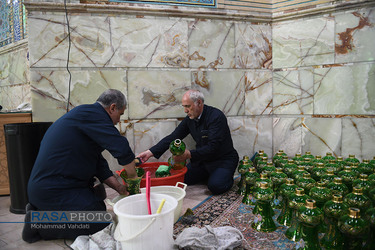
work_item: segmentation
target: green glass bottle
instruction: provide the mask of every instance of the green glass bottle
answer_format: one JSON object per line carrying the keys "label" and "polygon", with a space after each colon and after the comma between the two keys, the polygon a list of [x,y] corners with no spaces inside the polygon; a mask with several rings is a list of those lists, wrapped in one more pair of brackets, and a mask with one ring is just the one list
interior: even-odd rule
{"label": "green glass bottle", "polygon": [[288,239],[292,241],[297,242],[301,239],[302,235],[301,226],[298,219],[299,213],[298,215],[299,208],[305,204],[306,200],[310,198],[309,196],[304,193],[304,189],[302,188],[296,188],[296,192],[295,194],[290,196],[289,202],[289,206],[292,210],[292,218],[290,227],[285,231],[285,235]]}
{"label": "green glass bottle", "polygon": [[311,153],[311,151],[306,151],[304,155],[302,155],[303,160],[304,159],[307,158],[314,159],[315,158]]}
{"label": "green glass bottle", "polygon": [[303,174],[308,173],[305,169],[304,166],[300,165],[298,167],[297,165],[297,170],[296,170],[292,173],[292,177],[294,180],[298,180],[298,179],[303,177]]}
{"label": "green glass bottle", "polygon": [[370,190],[368,194],[368,196],[372,202],[375,207],[375,188],[374,188]]}
{"label": "green glass bottle", "polygon": [[325,168],[323,163],[319,162],[318,162],[312,170],[311,172],[311,176],[314,180],[319,181],[320,181],[322,176],[326,174],[327,172]]}
{"label": "green glass bottle", "polygon": [[272,201],[273,208],[278,208],[278,209],[282,207],[281,200],[282,202],[282,197],[279,189],[282,184],[285,183],[287,176],[284,172],[283,174],[282,168],[276,168],[276,171],[272,172],[270,176],[270,178],[273,183],[273,189],[275,193],[275,196],[273,202]]}
{"label": "green glass bottle", "polygon": [[372,174],[374,170],[372,165],[370,164],[370,160],[366,159],[362,159],[364,160],[358,165],[359,171],[363,174],[371,175]]}
{"label": "green glass bottle", "polygon": [[374,169],[375,167],[375,155],[371,161],[370,159],[370,164],[373,165]]}
{"label": "green glass bottle", "polygon": [[368,176],[368,180],[370,183],[371,187],[375,187],[375,173],[373,173]]}
{"label": "green glass bottle", "polygon": [[[169,149],[173,156],[177,156],[181,155],[185,152],[186,146],[184,142],[180,139],[176,139],[170,143],[169,148]],[[175,162],[172,156],[170,158],[168,161],[172,169],[177,170],[184,168],[186,165],[186,160],[182,162]]]}
{"label": "green glass bottle", "polygon": [[265,173],[261,173],[259,178],[256,179],[255,185],[256,187],[260,187],[260,183],[262,182],[266,182],[268,183],[268,187],[272,189],[273,189],[273,183],[271,179],[269,179],[267,174]]}
{"label": "green glass bottle", "polygon": [[325,186],[325,183],[320,181],[321,182],[317,182],[316,186],[310,189],[309,196],[316,201],[316,205],[320,208],[322,209],[325,203],[330,200],[332,199],[332,191]]}
{"label": "green glass bottle", "polygon": [[368,208],[365,214],[365,218],[368,222],[369,220],[370,227],[369,231],[370,230],[368,239],[364,248],[367,249],[375,249],[375,208]]}
{"label": "green glass bottle", "polygon": [[311,177],[310,173],[305,173],[301,178],[297,179],[296,183],[297,185],[298,186],[304,188],[305,192],[308,194],[312,188],[316,185],[316,181],[313,179]]}
{"label": "green glass bottle", "polygon": [[292,172],[293,174],[293,171],[297,170],[297,165],[293,162],[295,161],[290,159],[284,166],[283,171],[289,178],[292,178],[293,177]]}
{"label": "green glass bottle", "polygon": [[253,161],[253,164],[256,169],[257,167],[258,162],[262,160],[264,158],[262,157],[267,157],[265,156],[264,155],[264,152],[259,151],[259,153],[257,153]]}
{"label": "green glass bottle", "polygon": [[331,152],[327,152],[325,156],[322,158],[325,162],[329,162],[329,160],[335,160],[336,162],[336,159]]}
{"label": "green glass bottle", "polygon": [[302,239],[304,243],[304,249],[320,249],[319,239],[318,236],[319,226],[323,221],[324,215],[321,209],[316,206],[316,202],[312,199],[307,199],[304,206],[301,206],[298,211],[298,219],[301,225],[302,229]]}
{"label": "green glass bottle", "polygon": [[303,161],[302,155],[299,153],[295,154],[295,155],[292,159],[296,165],[300,165]]}
{"label": "green glass bottle", "polygon": [[349,214],[345,215],[340,218],[338,223],[338,227],[340,231],[343,235],[344,240],[344,244],[343,249],[348,250],[353,250],[362,249],[363,245],[364,245],[368,235],[369,226],[369,222],[362,218],[361,217],[359,208],[349,208]]}
{"label": "green glass bottle", "polygon": [[279,162],[283,157],[283,152],[278,151],[273,157],[272,162],[276,165],[274,166],[279,166]]}
{"label": "green glass bottle", "polygon": [[262,173],[264,167],[267,165],[268,159],[267,157],[263,157],[259,162],[258,160],[257,166],[256,168],[258,173]]}
{"label": "green glass bottle", "polygon": [[324,221],[327,226],[326,232],[321,240],[321,246],[325,249],[343,249],[343,236],[338,228],[338,220],[344,215],[348,214],[349,210],[349,206],[343,202],[343,196],[335,194],[332,200],[326,202],[323,207],[323,211],[325,215]]}
{"label": "green glass bottle", "polygon": [[276,169],[276,168],[272,161],[268,161],[270,162],[267,162],[266,167],[265,165],[262,169],[262,172],[260,173],[266,173],[269,177],[273,171],[274,173]]}
{"label": "green glass bottle", "polygon": [[237,185],[238,185],[238,189],[237,193],[241,195],[243,195],[244,194],[246,190],[245,173],[248,172],[248,171],[251,166],[250,161],[248,160],[243,159],[239,164],[237,168],[237,170],[240,175],[240,180]]}
{"label": "green glass bottle", "polygon": [[327,188],[331,190],[332,192],[332,194],[339,194],[343,196],[344,198],[349,192],[349,191],[348,187],[344,184],[342,182],[342,178],[338,177],[335,177],[332,183],[327,184]]}
{"label": "green glass bottle", "polygon": [[305,170],[309,172],[310,174],[312,170],[315,166],[314,163],[313,163],[311,158],[305,158],[303,163],[301,164],[304,166]]}
{"label": "green glass bottle", "polygon": [[315,167],[317,163],[321,163],[325,164],[326,163],[324,159],[321,159],[323,158],[319,155],[316,155],[314,159],[312,159],[312,161]]}
{"label": "green glass bottle", "polygon": [[259,173],[257,173],[254,167],[250,167],[248,171],[249,172],[246,172],[244,177],[245,179],[246,187],[246,191],[242,200],[242,204],[243,203],[247,205],[255,205],[255,198],[253,197],[253,193],[255,185],[255,181],[260,177]]}
{"label": "green glass bottle", "polygon": [[353,181],[353,186],[361,187],[363,191],[363,194],[367,196],[369,195],[369,191],[373,188],[370,181],[368,179],[368,175],[364,174],[360,174],[358,178]]}
{"label": "green glass bottle", "polygon": [[348,155],[350,156],[343,161],[354,163],[360,163],[360,161],[356,158],[354,154],[350,154]]}
{"label": "green glass bottle", "polygon": [[327,162],[325,166],[327,170],[333,170],[334,174],[337,175],[338,175],[338,173],[342,170],[340,165],[337,164],[335,160],[329,160],[328,164]]}
{"label": "green glass bottle", "polygon": [[333,182],[334,178],[338,176],[334,175],[334,174],[333,170],[326,170],[326,174],[325,174],[321,177],[320,181],[324,182],[326,185],[332,182]]}
{"label": "green glass bottle", "polygon": [[356,178],[356,174],[355,173],[351,171],[351,167],[349,166],[345,166],[343,170],[338,173],[338,176],[342,178],[344,184],[348,187],[350,193],[352,191],[353,185],[352,187],[353,182]]}
{"label": "green glass bottle", "polygon": [[336,160],[336,164],[338,164],[339,165],[341,169],[343,169],[345,165],[346,166],[347,165],[344,160],[342,156],[338,156]]}
{"label": "green glass bottle", "polygon": [[282,208],[280,213],[278,217],[277,218],[277,222],[281,224],[282,225],[289,227],[291,224],[293,213],[293,209],[289,207],[288,203],[289,203],[290,196],[296,193],[296,188],[298,187],[295,183],[294,185],[294,180],[290,178],[287,178],[285,183],[280,186],[280,193],[283,198],[282,201]]}
{"label": "green glass bottle", "polygon": [[258,231],[263,232],[272,232],[276,230],[276,226],[274,222],[272,217],[274,213],[271,206],[271,202],[274,196],[273,190],[272,189],[268,187],[268,183],[264,182],[261,182],[259,186],[255,191],[254,193],[258,209],[258,213],[254,215],[254,220],[252,224],[252,228]]}
{"label": "green glass bottle", "polygon": [[279,167],[283,169],[287,163],[288,163],[289,159],[287,155],[284,155],[280,161],[279,159],[279,165],[276,167]]}
{"label": "green glass bottle", "polygon": [[361,173],[359,169],[359,163],[357,162],[348,162],[347,166],[351,166],[351,171],[355,173],[357,175],[357,179]]}
{"label": "green glass bottle", "polygon": [[344,202],[348,204],[350,208],[351,207],[352,207],[360,209],[362,218],[365,214],[366,210],[370,207],[372,207],[372,203],[370,199],[365,195],[364,195],[361,187],[357,186],[356,185],[353,189],[352,193],[347,194],[344,198]]}

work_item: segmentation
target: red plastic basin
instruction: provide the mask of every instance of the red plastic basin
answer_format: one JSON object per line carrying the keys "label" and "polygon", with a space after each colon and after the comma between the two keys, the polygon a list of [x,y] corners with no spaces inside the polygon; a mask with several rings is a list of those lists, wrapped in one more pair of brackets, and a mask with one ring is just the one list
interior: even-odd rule
{"label": "red plastic basin", "polygon": [[[155,173],[159,166],[162,165],[168,165],[168,162],[152,162],[148,163],[144,163],[138,166],[144,168],[145,172],[150,171],[151,181],[151,186],[161,186],[165,185],[170,186],[175,186],[177,182],[184,182],[184,177],[187,171],[187,167],[183,167],[185,168],[179,170],[175,170],[171,169],[171,176],[165,177],[161,177],[157,178],[155,177]],[[146,179],[142,178],[140,185],[141,189],[142,188],[146,186]],[[123,170],[115,172],[119,175]]]}

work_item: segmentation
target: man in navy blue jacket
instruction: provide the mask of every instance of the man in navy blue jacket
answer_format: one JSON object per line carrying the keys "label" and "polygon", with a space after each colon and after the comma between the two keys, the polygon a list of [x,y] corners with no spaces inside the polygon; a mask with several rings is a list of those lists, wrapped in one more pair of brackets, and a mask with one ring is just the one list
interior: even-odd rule
{"label": "man in navy blue jacket", "polygon": [[195,184],[206,180],[208,189],[214,194],[221,194],[229,190],[233,184],[233,176],[239,160],[238,153],[234,148],[230,132],[225,115],[218,109],[204,104],[204,94],[197,90],[189,90],[183,95],[182,104],[184,110],[187,115],[174,131],[148,150],[141,153],[137,156],[144,162],[151,157],[159,158],[168,148],[171,142],[176,139],[183,139],[190,133],[196,143],[196,149],[192,150],[186,149],[183,155],[173,157],[178,162],[190,159],[190,163],[187,164],[188,170],[185,176],[184,182],[189,185]]}
{"label": "man in navy blue jacket", "polygon": [[[117,159],[119,164],[124,166],[129,178],[136,178],[135,163],[135,156],[129,145],[128,140],[120,134],[115,126],[119,121],[126,107],[126,98],[119,90],[109,89],[101,94],[96,103],[77,106],[60,118],[50,126],[43,138],[28,184],[29,210],[48,211],[106,211],[106,207],[104,202],[105,192],[103,185],[94,188],[94,176],[101,182],[116,190],[119,194],[128,195],[127,187],[119,183],[109,168],[108,164],[102,155],[103,150],[107,150]],[[25,225],[23,236],[25,241],[32,242],[41,238],[45,239],[68,238],[72,239],[82,234],[92,234],[106,226],[106,224],[96,225],[90,224],[90,230],[39,230],[37,235],[31,233],[29,225]]]}

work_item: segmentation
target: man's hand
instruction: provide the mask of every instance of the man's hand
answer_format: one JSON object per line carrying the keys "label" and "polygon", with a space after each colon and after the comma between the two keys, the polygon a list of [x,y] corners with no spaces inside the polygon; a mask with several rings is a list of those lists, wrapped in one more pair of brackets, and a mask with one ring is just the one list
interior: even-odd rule
{"label": "man's hand", "polygon": [[182,162],[186,160],[191,158],[191,154],[189,150],[187,149],[185,149],[184,153],[181,155],[177,156],[173,156],[174,161],[177,162]]}
{"label": "man's hand", "polygon": [[105,182],[104,183],[115,190],[121,195],[129,195],[129,192],[127,190],[127,186],[121,184],[117,181],[116,177],[112,176],[103,181]]}
{"label": "man's hand", "polygon": [[136,156],[141,159],[142,163],[145,163],[149,158],[153,156],[153,153],[149,150],[147,150],[143,152]]}

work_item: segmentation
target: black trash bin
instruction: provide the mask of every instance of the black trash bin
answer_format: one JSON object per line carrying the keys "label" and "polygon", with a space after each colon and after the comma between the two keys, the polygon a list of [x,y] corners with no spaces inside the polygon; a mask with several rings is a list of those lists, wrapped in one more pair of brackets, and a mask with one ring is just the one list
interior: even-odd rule
{"label": "black trash bin", "polygon": [[10,212],[17,214],[25,214],[25,207],[28,202],[27,190],[27,186],[30,175],[39,150],[40,144],[45,133],[52,123],[53,122],[35,122],[33,123],[25,123],[5,124],[4,129],[8,168],[10,191],[10,199],[11,201]]}

